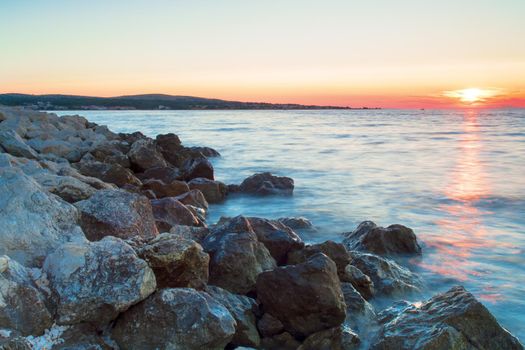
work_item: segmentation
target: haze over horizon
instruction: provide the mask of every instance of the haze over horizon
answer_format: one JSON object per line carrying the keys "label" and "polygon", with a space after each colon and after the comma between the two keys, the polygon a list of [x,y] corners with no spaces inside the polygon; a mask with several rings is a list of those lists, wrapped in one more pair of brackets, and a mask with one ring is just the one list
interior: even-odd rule
{"label": "haze over horizon", "polygon": [[394,108],[504,107],[525,107],[525,46],[520,44],[525,36],[522,16],[525,11],[525,2],[517,0],[456,1],[448,0],[438,2],[372,0],[367,2],[327,1],[285,1],[253,2],[228,0],[223,2],[201,1],[188,2],[163,0],[153,3],[142,0],[126,2],[115,0],[96,0],[85,3],[56,0],[51,3],[7,0],[0,5],[0,93],[67,94],[94,96],[112,96],[153,93],[194,96],[238,101]]}

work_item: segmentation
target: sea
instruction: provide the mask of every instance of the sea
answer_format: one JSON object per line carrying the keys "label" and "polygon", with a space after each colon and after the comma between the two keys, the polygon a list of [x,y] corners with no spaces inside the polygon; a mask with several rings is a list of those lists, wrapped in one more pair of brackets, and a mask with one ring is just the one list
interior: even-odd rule
{"label": "sea", "polygon": [[463,285],[479,299],[496,317],[500,323],[523,342],[525,338],[525,109],[491,110],[388,110],[320,110],[130,111],[59,111],[60,115],[80,114],[93,122],[106,125],[115,132],[141,132],[152,137],[162,133],[176,133],[186,146],[204,145],[215,148],[223,156],[212,159],[217,179],[228,184],[237,184],[254,173],[269,171],[276,175],[292,177],[296,183],[293,197],[263,197],[233,196],[209,209],[208,223],[214,223],[222,216],[246,215],[273,218],[300,216],[310,219],[317,230],[300,232],[305,241],[313,243],[328,240],[341,241],[343,232],[352,231],[361,221],[370,220],[383,227],[396,223],[413,228],[424,250],[421,258],[410,260],[410,268],[421,276],[425,282],[423,300],[454,285]]}

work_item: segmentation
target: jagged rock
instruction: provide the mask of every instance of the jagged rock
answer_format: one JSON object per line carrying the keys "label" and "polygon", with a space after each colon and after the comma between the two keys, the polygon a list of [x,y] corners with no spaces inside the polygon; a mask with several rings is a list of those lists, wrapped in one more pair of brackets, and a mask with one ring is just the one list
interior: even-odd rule
{"label": "jagged rock", "polygon": [[410,254],[420,254],[422,250],[412,229],[398,224],[388,226],[387,228],[380,227],[370,221],[364,221],[351,233],[344,234],[345,236],[343,243],[347,246],[349,250],[354,250],[365,251],[381,255]]}
{"label": "jagged rock", "polygon": [[295,229],[302,230],[308,230],[313,229],[313,225],[309,219],[302,217],[285,217],[283,218],[279,218],[277,221],[295,230]]}
{"label": "jagged rock", "polygon": [[212,165],[210,161],[205,158],[188,158],[184,163],[182,167],[183,176],[186,181],[189,181],[198,178],[203,178],[211,180],[214,180],[214,170]]}
{"label": "jagged rock", "polygon": [[209,255],[203,251],[201,245],[194,241],[171,233],[163,233],[155,238],[139,250],[139,256],[145,260],[153,270],[155,274],[158,288],[168,288],[181,287],[202,288],[208,283],[208,275]]}
{"label": "jagged rock", "polygon": [[73,324],[87,322],[99,325],[103,325],[114,319],[121,312],[125,311],[132,305],[144,299],[155,291],[156,285],[154,273],[143,260],[139,259],[134,250],[121,240],[115,237],[105,237],[99,242],[86,242],[82,244],[66,243],[46,258],[43,269],[49,280],[49,286],[55,299],[57,307],[57,323],[62,324]]}
{"label": "jagged rock", "polygon": [[356,290],[367,300],[370,300],[373,296],[375,292],[374,289],[374,284],[371,279],[355,266],[348,264],[344,270],[344,274],[339,276],[341,281],[351,283]]}
{"label": "jagged rock", "polygon": [[301,343],[294,338],[291,334],[287,332],[283,332],[274,336],[261,339],[261,349],[268,350],[278,349],[281,350],[297,350]]}
{"label": "jagged rock", "polygon": [[110,164],[94,161],[81,161],[83,162],[76,163],[75,166],[81,174],[91,177],[94,177],[106,182],[114,184],[120,187],[127,185],[140,186],[142,185],[141,181],[128,169],[118,164]]}
{"label": "jagged rock", "polygon": [[222,349],[230,342],[234,335],[236,322],[228,310],[205,292],[201,292],[188,288],[179,288],[175,289],[164,289],[122,314],[117,321],[112,335],[122,350],[132,349],[137,350],[162,349],[187,349],[191,350],[210,349]]}
{"label": "jagged rock", "polygon": [[125,168],[129,168],[131,165],[130,161],[126,154],[128,150],[126,145],[118,141],[112,141],[99,144],[94,148],[90,150],[90,154],[93,155],[94,159],[97,161],[105,163],[113,164],[115,163]]}
{"label": "jagged rock", "polygon": [[150,202],[146,197],[118,189],[113,190],[102,190],[98,191],[88,199],[75,203],[81,214],[80,224],[87,238],[92,241],[99,240],[106,236],[113,236],[125,239],[137,236],[147,239],[152,238],[158,234]]}
{"label": "jagged rock", "polygon": [[400,295],[415,292],[419,292],[422,284],[418,276],[406,269],[400,266],[393,261],[381,257],[373,254],[352,252],[352,258],[351,265],[355,266],[365,274],[373,281],[376,294],[391,295]]}
{"label": "jagged rock", "polygon": [[247,178],[240,184],[239,189],[240,192],[257,195],[292,195],[294,187],[294,183],[293,179],[286,177],[281,177],[275,176],[268,172],[255,174]]}
{"label": "jagged rock", "polygon": [[57,139],[48,139],[44,140],[39,138],[34,138],[27,141],[27,144],[34,149],[43,154],[48,154],[50,153],[56,156],[66,159],[71,162],[78,162],[81,158],[88,150],[86,147],[81,147],[80,145],[73,143]]}
{"label": "jagged rock", "polygon": [[170,163],[178,167],[182,165],[185,158],[182,153],[183,147],[180,140],[178,136],[172,133],[162,134],[157,135],[156,139],[156,143],[165,159]]}
{"label": "jagged rock", "polygon": [[319,331],[341,325],[346,316],[346,307],[338,277],[335,263],[322,253],[318,253],[310,258],[307,262],[301,264],[279,267],[271,271],[263,272],[258,276],[256,288],[257,296],[263,310],[280,320],[288,332],[297,337],[302,338]]}
{"label": "jagged rock", "polygon": [[213,286],[209,286],[204,290],[214,298],[214,299],[227,308],[234,318],[236,322],[236,331],[231,343],[234,346],[239,346],[258,347],[260,343],[260,337],[256,327],[256,319],[255,314],[258,308],[255,300],[249,297],[231,293],[219,287]]}
{"label": "jagged rock", "polygon": [[34,176],[34,178],[38,183],[48,191],[60,197],[67,202],[72,203],[87,199],[93,195],[98,190],[93,187],[77,179],[70,176],[61,176],[47,173],[42,173]]}
{"label": "jagged rock", "polygon": [[144,171],[150,168],[157,167],[163,167],[168,166],[162,154],[158,151],[156,146],[153,140],[144,138],[138,140],[133,143],[130,150],[127,155],[131,162],[132,166],[141,171]]}
{"label": "jagged rock", "polygon": [[206,227],[200,227],[180,225],[174,225],[169,232],[178,236],[186,238],[191,239],[199,243],[202,243],[203,239],[209,234],[210,230]]}
{"label": "jagged rock", "polygon": [[201,208],[206,211],[208,210],[208,203],[205,198],[203,193],[199,190],[198,189],[194,189],[187,192],[185,193],[175,197],[174,198],[182,203],[186,205],[191,205],[196,207]]}
{"label": "jagged rock", "polygon": [[244,232],[240,233],[230,232],[222,232],[218,233],[211,233],[204,239],[202,244],[205,251],[210,254],[210,274],[209,283],[223,288],[235,293],[244,294],[254,290],[257,277],[261,272],[273,269],[276,265],[275,261],[263,244],[257,241],[256,235],[252,232]]}
{"label": "jagged rock", "polygon": [[38,157],[37,153],[29,146],[25,143],[23,139],[13,130],[0,130],[0,148],[2,148],[9,153],[14,156],[23,157],[31,159],[37,159]]}
{"label": "jagged rock", "polygon": [[347,316],[345,324],[362,333],[365,333],[368,329],[376,324],[376,315],[374,309],[350,283],[341,283],[341,287],[347,309]]}
{"label": "jagged rock", "polygon": [[156,167],[150,168],[146,170],[142,173],[137,175],[143,180],[148,179],[154,179],[163,181],[165,183],[170,183],[179,180],[180,176],[180,172],[178,168],[171,167]]}
{"label": "jagged rock", "polygon": [[284,332],[284,327],[281,321],[270,314],[266,312],[257,323],[257,327],[260,333],[264,337],[271,337],[280,333]]}
{"label": "jagged rock", "polygon": [[361,341],[358,335],[346,327],[339,326],[312,334],[307,338],[304,341],[296,350],[355,350],[359,349]]}
{"label": "jagged rock", "polygon": [[26,268],[4,254],[0,259],[0,328],[11,329],[16,331],[23,335],[41,334],[53,324],[52,313],[47,309],[45,296],[40,292],[34,280],[35,271]]}
{"label": "jagged rock", "polygon": [[29,267],[40,266],[46,256],[64,242],[85,240],[85,236],[77,223],[79,216],[77,209],[73,206],[57,197],[44,191],[35,181],[18,169],[10,168],[0,168],[0,221],[2,225],[0,236],[0,254],[5,254],[22,264]]}
{"label": "jagged rock", "polygon": [[200,222],[186,206],[175,199],[170,197],[166,197],[158,200],[151,200],[151,206],[153,210],[153,214],[157,227],[160,232],[167,232],[175,225],[199,226]]}
{"label": "jagged rock", "polygon": [[131,133],[120,133],[118,134],[118,138],[119,140],[131,145],[135,142],[142,139],[147,139],[147,137],[142,133],[138,131]]}
{"label": "jagged rock", "polygon": [[225,184],[219,181],[216,181],[205,178],[199,177],[201,178],[193,178],[188,184],[191,190],[197,189],[202,192],[207,202],[212,203],[217,203],[221,202],[225,199],[227,192],[227,188]]}
{"label": "jagged rock", "polygon": [[294,250],[288,254],[288,264],[296,264],[305,262],[312,256],[318,253],[323,253],[328,256],[331,260],[335,262],[337,268],[338,276],[344,275],[346,266],[351,262],[351,256],[343,244],[332,241],[328,241],[321,243],[307,246],[300,250]]}
{"label": "jagged rock", "polygon": [[143,182],[142,190],[150,190],[154,193],[156,198],[175,197],[188,192],[190,189],[186,182],[176,180],[169,183],[166,183],[161,180],[150,179]]}
{"label": "jagged rock", "polygon": [[418,307],[412,305],[407,307],[399,314],[394,317],[387,317],[377,341],[372,349],[420,349],[425,350],[444,349],[478,349],[482,350],[513,349],[524,349],[519,341],[499,325],[495,318],[490,313],[473,295],[466,291],[463,287],[457,286],[444,293],[435,296]]}

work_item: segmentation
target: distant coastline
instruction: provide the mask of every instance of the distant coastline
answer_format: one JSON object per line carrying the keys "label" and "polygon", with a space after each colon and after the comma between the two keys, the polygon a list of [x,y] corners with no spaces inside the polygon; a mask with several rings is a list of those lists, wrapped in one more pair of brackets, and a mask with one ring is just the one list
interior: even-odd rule
{"label": "distant coastline", "polygon": [[252,110],[305,110],[348,109],[381,109],[376,107],[325,106],[294,104],[277,104],[261,102],[243,102],[187,96],[180,96],[157,94],[134,95],[111,97],[98,97],[54,94],[46,95],[36,95],[12,93],[0,94],[0,105],[23,107],[38,110]]}

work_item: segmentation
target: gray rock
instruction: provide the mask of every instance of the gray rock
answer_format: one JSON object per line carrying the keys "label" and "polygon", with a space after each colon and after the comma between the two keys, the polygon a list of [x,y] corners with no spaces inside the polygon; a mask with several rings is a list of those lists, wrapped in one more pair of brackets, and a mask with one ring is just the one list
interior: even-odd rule
{"label": "gray rock", "polygon": [[45,154],[52,154],[58,157],[64,158],[71,162],[78,162],[82,157],[88,150],[87,147],[81,147],[80,145],[69,142],[56,139],[45,139],[35,138],[27,141],[27,144],[40,153]]}
{"label": "gray rock", "polygon": [[228,310],[205,292],[201,292],[188,288],[179,288],[175,289],[163,289],[121,315],[117,321],[112,335],[122,350],[132,349],[137,350],[162,349],[211,349],[223,349],[230,342],[234,335],[236,322]]}
{"label": "gray rock", "polygon": [[364,334],[369,333],[372,327],[376,326],[376,315],[373,306],[365,300],[357,290],[353,287],[351,283],[341,283],[341,287],[344,297],[347,310],[347,317],[345,321],[345,325],[349,326],[353,329],[359,332],[359,334]]}
{"label": "gray rock", "polygon": [[103,325],[116,318],[119,313],[125,311],[132,305],[144,299],[155,291],[156,285],[154,273],[144,261],[140,259],[132,248],[121,240],[114,237],[106,237],[98,242],[87,242],[82,244],[66,243],[46,258],[43,269],[47,276],[57,307],[57,324],[73,324],[86,322],[99,325]]}
{"label": "gray rock", "polygon": [[47,173],[42,173],[34,176],[35,180],[48,191],[60,197],[67,202],[72,203],[87,199],[93,195],[98,190],[93,187],[77,179],[70,176],[60,176]]}
{"label": "gray rock", "polygon": [[89,240],[93,241],[98,240],[106,236],[113,236],[125,239],[137,236],[147,239],[155,237],[158,233],[150,202],[146,197],[118,189],[113,190],[102,190],[98,191],[88,199],[75,203],[81,214],[80,224]]}
{"label": "gray rock", "polygon": [[168,166],[162,154],[158,151],[156,146],[153,140],[149,139],[139,139],[133,143],[130,150],[127,154],[130,160],[132,165],[137,169],[143,171],[155,167],[163,167]]}
{"label": "gray rock", "polygon": [[240,192],[251,194],[264,196],[265,195],[292,195],[294,187],[294,180],[288,177],[281,177],[275,176],[268,172],[255,174],[247,178],[240,184],[239,189]]}
{"label": "gray rock", "polygon": [[29,146],[25,143],[23,139],[13,130],[0,130],[0,148],[2,148],[9,153],[14,156],[23,157],[31,159],[37,159],[38,157],[37,153]]}
{"label": "gray rock", "polygon": [[29,267],[40,266],[46,256],[64,242],[75,241],[85,241],[85,236],[77,223],[79,216],[77,209],[54,195],[47,193],[32,179],[18,169],[10,168],[0,168],[0,221],[2,228],[0,232],[0,254],[5,254],[22,264]]}
{"label": "gray rock", "polygon": [[219,181],[216,181],[204,178],[193,178],[188,184],[191,190],[200,190],[203,194],[207,202],[212,203],[218,203],[224,201],[226,197],[227,193],[227,188],[225,184]]}

